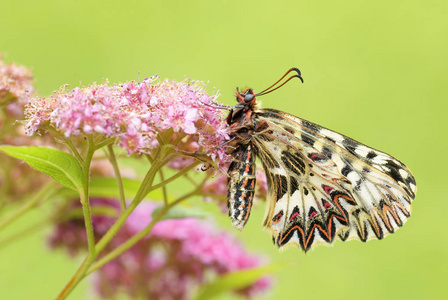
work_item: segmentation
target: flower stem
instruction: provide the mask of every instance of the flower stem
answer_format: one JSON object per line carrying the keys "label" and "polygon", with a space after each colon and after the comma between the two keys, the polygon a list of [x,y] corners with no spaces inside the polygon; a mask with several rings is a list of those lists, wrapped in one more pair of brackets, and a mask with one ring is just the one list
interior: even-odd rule
{"label": "flower stem", "polygon": [[108,144],[107,146],[109,154],[109,159],[113,167],[116,179],[119,192],[120,199],[121,211],[124,211],[126,208],[126,203],[123,185],[123,183],[120,171],[117,162],[115,154],[113,149],[112,144]]}
{"label": "flower stem", "polygon": [[56,298],[56,300],[61,300],[66,298],[82,279],[85,275],[86,272],[88,268],[93,262],[96,257],[97,256],[93,256],[89,253],[86,258],[78,269],[74,276],[73,276],[69,282],[60,293]]}
{"label": "flower stem", "polygon": [[141,185],[135,197],[128,207],[122,212],[116,221],[104,236],[100,240],[97,244],[95,248],[97,253],[101,252],[106,246],[122,226],[126,220],[133,211],[137,206],[144,198],[145,195],[144,192],[148,187],[151,187],[155,176],[159,170],[160,164],[167,152],[161,151],[157,157],[155,157],[154,161],[150,169],[143,180]]}
{"label": "flower stem", "polygon": [[80,164],[83,164],[84,162],[83,158],[81,156],[73,143],[70,139],[66,138],[64,137],[66,136],[61,135],[64,139],[64,140],[70,148],[75,157],[77,158]]}
{"label": "flower stem", "polygon": [[64,140],[64,141],[70,149],[73,154],[82,166],[83,163],[84,165],[84,160],[81,156],[77,149],[71,140],[67,138],[55,128],[54,128],[51,126],[45,126],[45,129],[51,132],[52,132],[60,138]]}
{"label": "flower stem", "polygon": [[97,150],[107,145],[113,144],[114,143],[116,139],[114,138],[109,138],[107,139],[106,139],[100,142],[95,145],[95,150]]}
{"label": "flower stem", "polygon": [[0,222],[0,230],[9,225],[31,209],[33,208],[41,201],[49,198],[57,184],[55,181],[51,181],[46,185],[32,198],[28,202],[24,203],[21,207],[12,213],[6,218]]}
{"label": "flower stem", "polygon": [[182,170],[171,177],[149,188],[147,192],[148,193],[161,187],[162,187],[178,178],[185,174],[192,169],[202,163],[198,161],[196,161],[187,167]]}
{"label": "flower stem", "polygon": [[83,168],[84,172],[83,185],[84,188],[80,194],[80,198],[83,210],[84,217],[87,236],[88,238],[88,243],[89,255],[94,256],[95,252],[95,242],[93,226],[91,216],[89,200],[89,188],[90,170],[90,166],[94,152],[94,145],[92,135],[87,135],[88,143],[88,149],[84,163]]}
{"label": "flower stem", "polygon": [[[168,196],[166,188],[166,185],[163,185],[162,187],[162,191],[164,203],[166,206],[168,202]],[[162,168],[161,167],[159,171],[160,179],[162,182],[165,181],[165,180]]]}

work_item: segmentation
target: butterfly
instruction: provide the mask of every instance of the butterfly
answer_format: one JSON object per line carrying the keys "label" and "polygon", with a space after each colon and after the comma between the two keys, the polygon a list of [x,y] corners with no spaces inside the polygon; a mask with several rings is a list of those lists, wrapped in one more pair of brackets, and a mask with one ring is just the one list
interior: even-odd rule
{"label": "butterfly", "polygon": [[[256,181],[255,177],[256,157],[260,159],[266,175],[268,189],[267,196],[267,206],[263,226],[271,230],[274,243],[279,247],[294,244],[307,251],[317,244],[332,243],[336,236],[343,241],[354,239],[365,241],[376,238],[381,239],[401,227],[411,215],[411,203],[416,193],[416,182],[410,170],[401,162],[390,155],[367,146],[346,136],[283,111],[260,108],[256,98],[276,90],[295,77],[304,82],[299,69],[291,68],[274,84],[256,95],[252,89],[246,89],[241,92],[236,88],[236,97],[238,104],[232,107],[227,118],[231,133],[230,140],[235,145],[232,154],[233,160],[228,170],[228,207],[233,226],[242,230],[249,218],[254,197]],[[291,73],[295,73],[281,84],[282,80]]]}

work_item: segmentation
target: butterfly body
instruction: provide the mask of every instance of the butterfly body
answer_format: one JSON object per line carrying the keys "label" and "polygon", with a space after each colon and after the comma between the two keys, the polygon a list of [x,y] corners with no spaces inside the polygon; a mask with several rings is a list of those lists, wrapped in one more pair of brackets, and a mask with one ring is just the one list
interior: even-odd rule
{"label": "butterfly body", "polygon": [[[317,243],[330,243],[337,237],[344,241],[348,239],[357,239],[364,241],[373,238],[381,239],[403,225],[410,215],[411,201],[415,198],[416,184],[412,174],[403,163],[387,154],[364,145],[348,137],[280,110],[259,108],[254,93],[250,88],[241,93],[237,92],[238,105],[230,112],[227,121],[231,129],[231,137],[237,141],[233,155],[235,159],[229,169],[229,190],[228,199],[229,215],[235,227],[242,229],[248,220],[253,199],[255,180],[255,156],[259,157],[266,174],[268,187],[267,208],[263,225],[272,231],[274,242],[280,247],[290,244],[295,244],[306,251]],[[252,172],[245,173],[246,168]]]}
{"label": "butterfly body", "polygon": [[249,143],[245,145],[239,145],[235,150],[234,156],[235,158],[231,164],[228,172],[230,180],[229,181],[228,203],[229,215],[231,217],[233,226],[240,230],[242,230],[249,217],[255,192],[255,186],[256,182],[255,173],[255,154],[253,146]]}

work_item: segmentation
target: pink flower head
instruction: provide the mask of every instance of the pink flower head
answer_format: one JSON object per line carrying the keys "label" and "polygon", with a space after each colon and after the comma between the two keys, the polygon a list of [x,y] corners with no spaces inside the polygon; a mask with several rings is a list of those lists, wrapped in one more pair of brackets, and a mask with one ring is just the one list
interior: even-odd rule
{"label": "pink flower head", "polygon": [[29,96],[33,93],[34,89],[32,84],[33,78],[30,71],[24,67],[11,63],[5,64],[0,54],[0,102],[6,101],[7,105],[7,111],[11,116],[20,117],[23,113],[23,107],[27,101]]}
{"label": "pink flower head", "polygon": [[[63,88],[55,92],[49,98],[33,98],[26,107],[26,130],[28,135],[32,135],[43,126],[50,126],[64,134],[67,138],[82,134],[101,134],[108,138],[115,137],[119,146],[127,150],[128,154],[137,153],[146,153],[158,146],[159,142],[158,138],[165,132],[169,130],[174,133],[172,139],[163,141],[167,143],[172,142],[177,136],[190,136],[190,141],[197,144],[202,152],[212,149],[221,144],[229,138],[227,125],[220,110],[212,106],[219,93],[207,94],[205,83],[186,79],[180,82],[164,80],[160,82],[157,75],[140,82],[132,81],[117,85],[101,84],[93,84],[88,86],[67,91]],[[230,159],[223,147],[217,149],[210,154],[213,160],[218,158],[224,161]]]}

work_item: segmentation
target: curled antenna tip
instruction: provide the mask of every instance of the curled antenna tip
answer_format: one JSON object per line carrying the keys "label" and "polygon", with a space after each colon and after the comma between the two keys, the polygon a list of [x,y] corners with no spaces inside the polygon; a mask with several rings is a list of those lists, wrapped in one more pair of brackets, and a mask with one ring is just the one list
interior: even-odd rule
{"label": "curled antenna tip", "polygon": [[290,69],[290,71],[294,71],[298,74],[297,75],[296,77],[300,79],[302,82],[303,83],[304,81],[301,75],[301,72],[298,68],[294,67]]}

